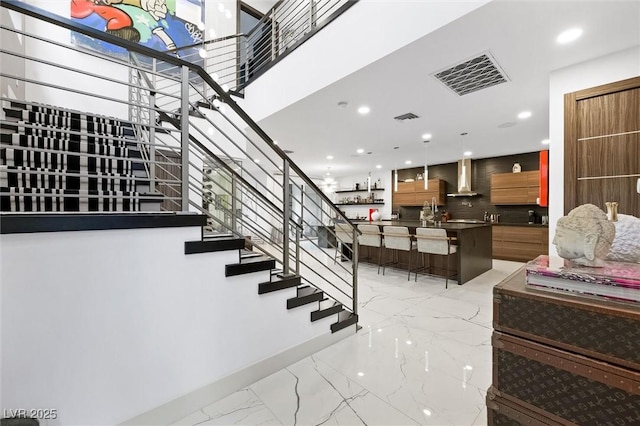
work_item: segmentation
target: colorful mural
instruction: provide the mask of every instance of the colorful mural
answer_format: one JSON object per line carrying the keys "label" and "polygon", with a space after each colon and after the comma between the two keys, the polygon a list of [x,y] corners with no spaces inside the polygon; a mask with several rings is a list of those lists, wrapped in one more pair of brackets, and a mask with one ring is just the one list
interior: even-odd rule
{"label": "colorful mural", "polygon": [[[122,38],[161,51],[166,51],[201,42],[204,35],[203,30],[204,12],[202,0],[71,0],[71,18],[77,22]],[[100,51],[115,56],[122,56],[126,54],[124,50],[107,43],[76,33],[72,33],[72,40],[74,44]],[[184,52],[181,56],[192,53]]]}

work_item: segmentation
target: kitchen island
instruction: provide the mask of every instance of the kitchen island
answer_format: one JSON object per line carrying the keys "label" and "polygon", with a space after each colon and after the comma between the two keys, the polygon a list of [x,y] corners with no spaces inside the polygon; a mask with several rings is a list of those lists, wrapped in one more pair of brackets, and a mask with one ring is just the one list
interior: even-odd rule
{"label": "kitchen island", "polygon": [[[490,223],[461,223],[443,222],[439,225],[429,224],[425,227],[446,229],[448,236],[457,238],[452,243],[457,245],[457,252],[452,255],[451,264],[452,273],[455,267],[458,284],[462,284],[491,269],[492,269],[492,227]],[[353,224],[369,224],[378,225],[381,233],[385,225],[400,226],[407,226],[410,234],[415,235],[415,229],[422,226],[421,221],[411,220],[390,220],[388,221],[354,221]],[[377,263],[378,255],[378,249],[369,247],[361,246],[359,260],[373,263]],[[446,257],[433,255],[431,264],[435,274],[444,276],[446,269]],[[409,252],[398,251],[399,263],[398,267],[407,269]],[[421,254],[418,252],[418,262],[416,262],[416,253],[412,253],[412,268],[421,264]],[[389,262],[391,258],[391,251],[387,250],[383,256],[382,263]]]}

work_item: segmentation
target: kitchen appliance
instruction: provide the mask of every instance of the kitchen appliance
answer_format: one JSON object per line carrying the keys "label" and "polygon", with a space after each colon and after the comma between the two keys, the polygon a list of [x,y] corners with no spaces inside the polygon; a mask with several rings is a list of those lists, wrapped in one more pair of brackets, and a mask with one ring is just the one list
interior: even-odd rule
{"label": "kitchen appliance", "polygon": [[530,224],[534,224],[536,221],[536,214],[534,210],[529,210],[528,213],[528,223]]}

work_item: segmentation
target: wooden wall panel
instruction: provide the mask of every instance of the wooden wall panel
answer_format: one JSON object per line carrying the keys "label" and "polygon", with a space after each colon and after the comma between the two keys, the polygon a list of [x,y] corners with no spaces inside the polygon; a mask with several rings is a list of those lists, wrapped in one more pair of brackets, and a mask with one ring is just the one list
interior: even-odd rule
{"label": "wooden wall panel", "polygon": [[626,177],[628,178],[606,179],[582,180],[578,181],[577,189],[577,198],[593,204],[606,211],[605,201],[615,201],[619,203],[618,208],[618,213],[640,216],[640,195],[636,192],[635,188],[637,177]]}
{"label": "wooden wall panel", "polygon": [[565,187],[564,214],[581,204],[592,203],[604,209],[604,201],[618,201],[620,212],[640,216],[640,196],[636,191],[636,182],[640,174],[640,77],[629,79],[576,92],[565,95],[565,166],[564,181]]}
{"label": "wooden wall panel", "polygon": [[588,177],[627,175],[636,173],[640,173],[640,134],[630,134],[618,136],[578,141],[577,175],[578,179]]}
{"label": "wooden wall panel", "polygon": [[636,88],[582,100],[577,103],[578,129],[577,135],[578,139],[589,137],[608,135],[638,130],[640,127],[640,88]]}

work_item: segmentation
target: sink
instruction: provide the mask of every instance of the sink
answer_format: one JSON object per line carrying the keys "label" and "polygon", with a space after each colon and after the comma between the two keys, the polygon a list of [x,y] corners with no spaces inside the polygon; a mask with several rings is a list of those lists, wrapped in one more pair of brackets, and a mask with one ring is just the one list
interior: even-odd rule
{"label": "sink", "polygon": [[477,219],[450,219],[446,222],[451,223],[457,223],[476,224],[483,224],[486,222],[485,221]]}

